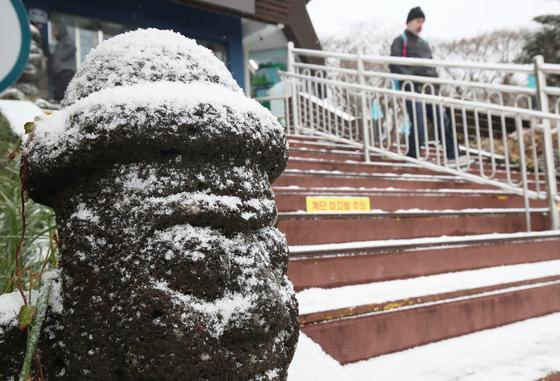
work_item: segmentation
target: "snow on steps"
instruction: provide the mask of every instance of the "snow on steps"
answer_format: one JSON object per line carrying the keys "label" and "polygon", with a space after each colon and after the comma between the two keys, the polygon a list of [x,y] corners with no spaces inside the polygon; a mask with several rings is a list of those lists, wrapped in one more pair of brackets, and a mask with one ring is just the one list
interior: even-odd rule
{"label": "snow on steps", "polygon": [[560,370],[560,313],[535,318],[500,327],[434,343],[352,364],[342,367],[356,381],[371,381],[374,374],[376,380],[391,381],[411,380],[420,381],[450,381],[454,380],[469,381],[535,381]]}
{"label": "snow on steps", "polygon": [[[349,161],[365,164],[364,160],[363,149],[360,144],[350,144],[333,141],[326,137],[315,140],[305,139],[305,136],[300,136],[296,138],[289,134],[288,141],[290,148],[290,157],[299,156],[309,158],[326,158],[339,160],[345,157]],[[497,155],[498,160],[492,164],[488,154],[483,152],[481,155],[483,161],[495,167],[498,172],[505,172],[506,168],[503,158]],[[401,161],[386,157],[376,152],[370,152],[370,156],[374,161],[383,162],[391,162],[400,163]],[[471,149],[470,156],[477,159],[479,158],[477,153]],[[461,154],[466,154],[465,147],[460,146]],[[430,146],[431,152],[435,152],[435,147],[433,143]],[[425,150],[422,146],[421,151],[421,156],[425,157]],[[516,167],[510,167],[514,172],[520,169]],[[470,167],[474,170],[479,170],[474,165]]]}
{"label": "snow on steps", "polygon": [[556,381],[560,375],[560,317],[560,313],[556,313],[445,340],[390,354],[380,356],[343,366],[327,354],[305,334],[301,334],[294,358],[289,370],[288,381],[307,381],[311,380],[332,381],[369,381],[373,380],[392,381],[410,380],[425,381],[484,381],[488,380],[503,381]]}
{"label": "snow on steps", "polygon": [[397,279],[456,271],[470,270],[494,266],[536,262],[556,259],[560,259],[560,231],[546,231],[544,232],[475,235],[471,236],[449,236],[394,240],[355,242],[335,244],[291,246],[288,273],[297,291],[312,287],[327,288]]}
{"label": "snow on steps", "polygon": [[[359,213],[311,213],[299,212],[289,213],[283,212],[279,213],[279,228],[286,235],[290,245],[321,244],[373,240],[417,238],[447,235],[464,235],[494,233],[512,233],[526,230],[525,209],[508,208],[503,209],[424,210],[398,210],[393,212],[375,211]],[[536,231],[546,230],[548,222],[546,209],[531,209],[531,216],[532,228]]]}
{"label": "snow on steps", "polygon": [[315,187],[349,187],[356,188],[360,187],[375,188],[389,188],[426,189],[497,189],[489,185],[465,181],[454,176],[410,174],[398,174],[389,172],[381,173],[357,173],[337,171],[305,170],[288,169],[273,183],[273,187],[286,186]]}
{"label": "snow on steps", "polygon": [[327,289],[308,289],[297,294],[300,307],[300,323],[304,332],[319,344],[328,353],[342,363],[353,362],[456,336],[511,323],[516,321],[560,311],[560,260],[505,266],[422,277]]}
{"label": "snow on steps", "polygon": [[[344,161],[329,159],[310,157],[298,157],[296,152],[292,152],[287,169],[321,170],[372,173],[386,172],[389,170],[395,173],[426,174],[438,177],[438,173],[414,163],[382,161],[379,157],[369,162],[363,162],[352,160],[346,160]],[[507,179],[508,172],[503,169],[496,169],[493,177],[501,179]],[[522,175],[517,171],[510,171],[511,180],[520,181]],[[474,165],[469,168],[468,173],[475,174],[481,173],[479,167]]]}
{"label": "snow on steps", "polygon": [[328,289],[311,288],[300,292],[297,295],[301,315],[347,308],[369,304],[375,304],[392,303],[397,300],[420,298],[424,296],[447,293],[469,289],[474,289],[553,276],[560,276],[560,259],[534,263],[503,266],[425,276],[341,287]]}
{"label": "snow on steps", "polygon": [[300,335],[295,354],[289,369],[288,376],[288,381],[355,381],[338,362],[323,351],[320,346],[304,334],[300,332]]}
{"label": "snow on steps", "polygon": [[369,193],[401,193],[403,192],[417,194],[427,194],[441,196],[445,194],[457,194],[465,196],[477,196],[481,194],[502,195],[511,195],[513,194],[499,189],[457,189],[449,188],[427,189],[412,189],[389,187],[352,187],[348,186],[336,187],[331,186],[323,187],[304,187],[296,185],[291,185],[287,186],[274,186],[273,189],[277,192],[296,192],[300,193],[313,192],[323,194],[329,193],[338,194],[361,195]]}
{"label": "snow on steps", "polygon": [[[286,232],[291,245],[290,274],[298,290],[315,286],[339,288],[324,290],[330,303],[338,299],[329,291],[347,289],[339,297],[349,304],[315,311],[306,309],[302,302],[301,328],[339,361],[346,363],[408,348],[553,312],[560,310],[560,270],[547,265],[560,262],[558,232],[518,233],[525,230],[524,214],[516,197],[496,188],[465,181],[453,176],[419,171],[417,166],[373,155],[373,163],[364,163],[360,147],[341,144],[322,137],[289,136],[291,159],[287,172],[274,186],[278,203],[280,213],[280,228]],[[434,289],[432,294],[423,291],[418,295],[419,286],[411,283],[390,300],[357,300],[356,288],[375,282],[376,286],[393,282],[412,282],[425,278],[457,276],[463,277],[455,289]],[[335,213],[309,214],[301,212],[306,195],[328,196],[367,195],[376,209],[370,213],[339,214]],[[533,230],[546,229],[547,217],[542,204],[532,204]],[[535,271],[527,276],[513,277],[514,268]],[[365,380],[382,373],[387,369],[369,369]],[[494,271],[502,272],[509,268],[511,277],[496,279]],[[432,201],[413,202],[428,197],[441,202],[437,205]],[[293,276],[295,263],[301,266],[298,277]],[[490,278],[490,283],[476,283],[479,278]],[[473,283],[465,274],[477,272]],[[324,243],[343,242],[319,247],[310,245]],[[464,235],[501,232],[497,235]],[[419,379],[413,375],[399,379]],[[432,238],[439,235],[455,236],[449,237]],[[311,299],[319,301],[319,296],[313,295]],[[321,270],[323,279],[316,279]],[[375,295],[371,289],[365,295]],[[395,294],[399,289],[392,283]],[[376,239],[372,242],[353,242]],[[400,240],[387,242],[392,237]],[[510,200],[506,207],[503,200]]]}
{"label": "snow on steps", "polygon": [[[375,168],[367,165],[364,167],[359,167],[351,166],[351,168],[328,169],[316,168],[289,168],[285,170],[282,176],[317,176],[333,178],[359,178],[373,180],[384,179],[416,181],[449,182],[483,185],[466,180],[454,175],[449,175],[430,172],[429,170],[422,170],[412,167],[397,167],[393,168],[387,167],[383,167]],[[536,183],[533,179],[529,178],[527,182],[528,186],[532,189],[536,187]],[[495,177],[505,179],[506,175],[504,172]],[[514,180],[520,178],[513,173],[512,178]],[[539,184],[545,184],[544,180],[540,179]],[[392,172],[387,172],[387,170],[392,170]],[[473,174],[478,174],[475,170]],[[357,170],[362,172],[355,172]],[[363,170],[369,168],[369,170]]]}

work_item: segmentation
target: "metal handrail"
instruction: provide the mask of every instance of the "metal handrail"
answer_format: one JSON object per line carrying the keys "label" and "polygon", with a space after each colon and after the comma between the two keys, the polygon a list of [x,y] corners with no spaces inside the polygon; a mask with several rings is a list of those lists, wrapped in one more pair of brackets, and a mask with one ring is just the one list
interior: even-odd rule
{"label": "metal handrail", "polygon": [[[388,56],[362,55],[361,58],[364,62],[388,64],[393,64],[417,66],[436,67],[451,67],[490,70],[523,73],[533,73],[533,66],[526,64],[484,63],[480,62],[456,61],[402,57]],[[348,60],[357,60],[357,54],[333,52],[317,50],[294,48],[292,50],[293,54],[297,54],[310,57],[329,58],[336,58]],[[560,65],[553,65],[547,64],[546,69],[550,72],[560,72]]]}
{"label": "metal handrail", "polygon": [[[542,61],[538,62],[540,56],[535,57],[533,64],[488,63],[484,62],[455,61],[390,56],[360,55],[360,60],[364,63],[369,63],[389,65],[393,64],[398,65],[418,66],[440,68],[453,68],[472,69],[513,73],[530,74],[536,77],[550,75],[560,75],[560,65],[547,63]],[[459,81],[464,83],[453,84],[452,80],[433,79],[432,83],[451,84],[468,87],[512,93],[532,95],[536,94],[539,99],[546,95],[560,98],[560,89],[546,86],[546,80],[537,83],[537,89],[523,86],[491,84],[477,82]],[[358,62],[358,54],[345,53],[294,48],[291,51],[292,56],[331,58],[352,62]],[[380,77],[386,77],[389,73],[371,72],[369,75],[376,75]],[[339,69],[331,65],[321,67],[330,71]],[[417,82],[425,83],[426,79],[409,78]],[[391,78],[398,79],[403,78],[390,74]],[[307,65],[295,61],[295,65]],[[543,111],[551,111],[547,108]]]}
{"label": "metal handrail", "polygon": [[541,65],[541,70],[547,74],[554,74],[559,75],[560,73],[560,65],[556,64],[551,64],[545,63]]}
{"label": "metal handrail", "polygon": [[306,75],[284,72],[280,72],[280,75],[290,78],[307,79],[311,79],[317,82],[327,84],[342,86],[356,90],[369,90],[388,95],[401,96],[406,93],[407,98],[429,101],[432,103],[437,103],[442,102],[457,105],[467,105],[476,107],[488,111],[493,111],[506,113],[509,116],[523,115],[538,118],[545,118],[560,122],[560,115],[546,112],[525,109],[488,103],[469,101],[438,95],[434,95],[383,88],[369,85],[365,85],[321,78],[317,78]]}
{"label": "metal handrail", "polygon": [[[560,89],[546,86],[546,74],[560,72],[560,65],[543,64],[542,57],[537,57],[533,65],[496,64],[388,57],[297,49],[290,42],[288,52],[288,71],[281,74],[289,93],[284,97],[285,123],[288,132],[321,135],[362,149],[365,161],[370,161],[370,155],[379,155],[415,164],[431,170],[447,173],[472,182],[491,185],[523,197],[527,229],[531,230],[531,213],[539,209],[530,204],[546,199],[552,230],[560,227],[557,202],[560,198],[557,188],[555,155],[560,156],[560,99],[552,101],[556,114],[549,112],[549,97],[560,93]],[[404,75],[365,69],[364,63],[374,63],[442,67],[453,67],[535,74],[536,88]],[[355,68],[333,66],[331,59],[328,66],[297,61],[296,56],[334,58],[355,62]],[[462,99],[458,99],[453,91],[446,97],[441,90],[445,86],[461,89]],[[468,162],[464,168],[449,159],[464,153]],[[399,89],[385,87],[388,80],[400,80],[404,85]],[[403,91],[407,84],[412,88],[412,83],[422,83],[421,92]],[[476,98],[479,91],[487,92],[484,101]],[[379,78],[383,86],[370,84],[372,78]],[[504,104],[504,95],[508,93],[508,105]],[[418,139],[419,132],[425,132],[424,139]],[[442,85],[438,94],[434,85]],[[520,102],[526,103],[527,108],[520,107]],[[534,102],[540,108],[533,111]]]}
{"label": "metal handrail", "polygon": [[[518,93],[530,95],[535,95],[537,89],[519,86],[495,84],[479,82],[457,80],[440,78],[405,75],[387,72],[371,71],[365,70],[364,75],[368,76],[400,80],[409,80],[421,83],[430,83],[452,85],[459,87],[474,87],[491,90],[513,93]],[[326,70],[341,73],[357,75],[359,74],[357,69],[346,68],[342,68],[331,66],[326,67],[326,66],[321,65],[296,62],[293,67],[300,68],[307,68],[313,70]],[[549,91],[554,92],[560,89],[554,88],[547,88]]]}

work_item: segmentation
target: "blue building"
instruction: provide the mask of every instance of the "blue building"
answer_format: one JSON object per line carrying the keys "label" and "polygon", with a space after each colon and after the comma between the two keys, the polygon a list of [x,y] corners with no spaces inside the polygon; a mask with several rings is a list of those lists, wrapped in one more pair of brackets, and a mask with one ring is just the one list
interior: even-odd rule
{"label": "blue building", "polygon": [[[56,43],[51,29],[54,23],[66,26],[76,44],[76,61],[78,68],[90,50],[107,38],[129,30],[151,27],[162,29],[171,29],[193,39],[212,50],[227,66],[241,87],[254,96],[263,94],[263,88],[270,87],[278,80],[270,68],[282,69],[286,64],[287,41],[293,41],[296,47],[320,49],[319,43],[305,7],[307,1],[300,0],[97,0],[24,0],[31,22],[37,26],[41,32],[44,46],[52,52]],[[260,64],[268,68],[259,72]]]}

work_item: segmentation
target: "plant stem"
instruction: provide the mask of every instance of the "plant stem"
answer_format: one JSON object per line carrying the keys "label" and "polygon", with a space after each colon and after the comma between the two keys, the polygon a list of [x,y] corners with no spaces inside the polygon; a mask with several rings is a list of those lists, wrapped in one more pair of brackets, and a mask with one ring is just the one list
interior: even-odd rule
{"label": "plant stem", "polygon": [[[45,318],[52,283],[52,279],[48,279],[40,293],[37,306],[37,314],[31,326],[28,330],[27,346],[22,370],[20,374],[19,381],[27,381],[30,376],[31,364],[35,354],[41,331],[42,326]],[[40,372],[42,371],[38,370],[36,371]]]}
{"label": "plant stem", "polygon": [[20,173],[20,197],[21,207],[20,211],[22,219],[22,224],[21,237],[16,248],[15,256],[16,274],[16,286],[22,297],[24,305],[28,305],[27,299],[23,290],[22,281],[22,275],[20,269],[20,261],[21,251],[25,237],[26,229],[25,206],[25,187],[27,175],[27,163],[26,156],[22,154],[22,161]]}
{"label": "plant stem", "polygon": [[36,351],[34,359],[34,364],[36,373],[36,381],[44,381],[44,376],[43,374],[39,351]]}

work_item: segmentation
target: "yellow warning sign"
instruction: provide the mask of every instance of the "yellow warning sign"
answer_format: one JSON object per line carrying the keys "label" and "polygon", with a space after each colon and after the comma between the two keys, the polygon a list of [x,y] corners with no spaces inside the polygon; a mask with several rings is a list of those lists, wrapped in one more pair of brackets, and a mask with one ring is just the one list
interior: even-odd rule
{"label": "yellow warning sign", "polygon": [[370,211],[370,201],[369,197],[326,197],[306,196],[306,206],[307,212],[351,212]]}

